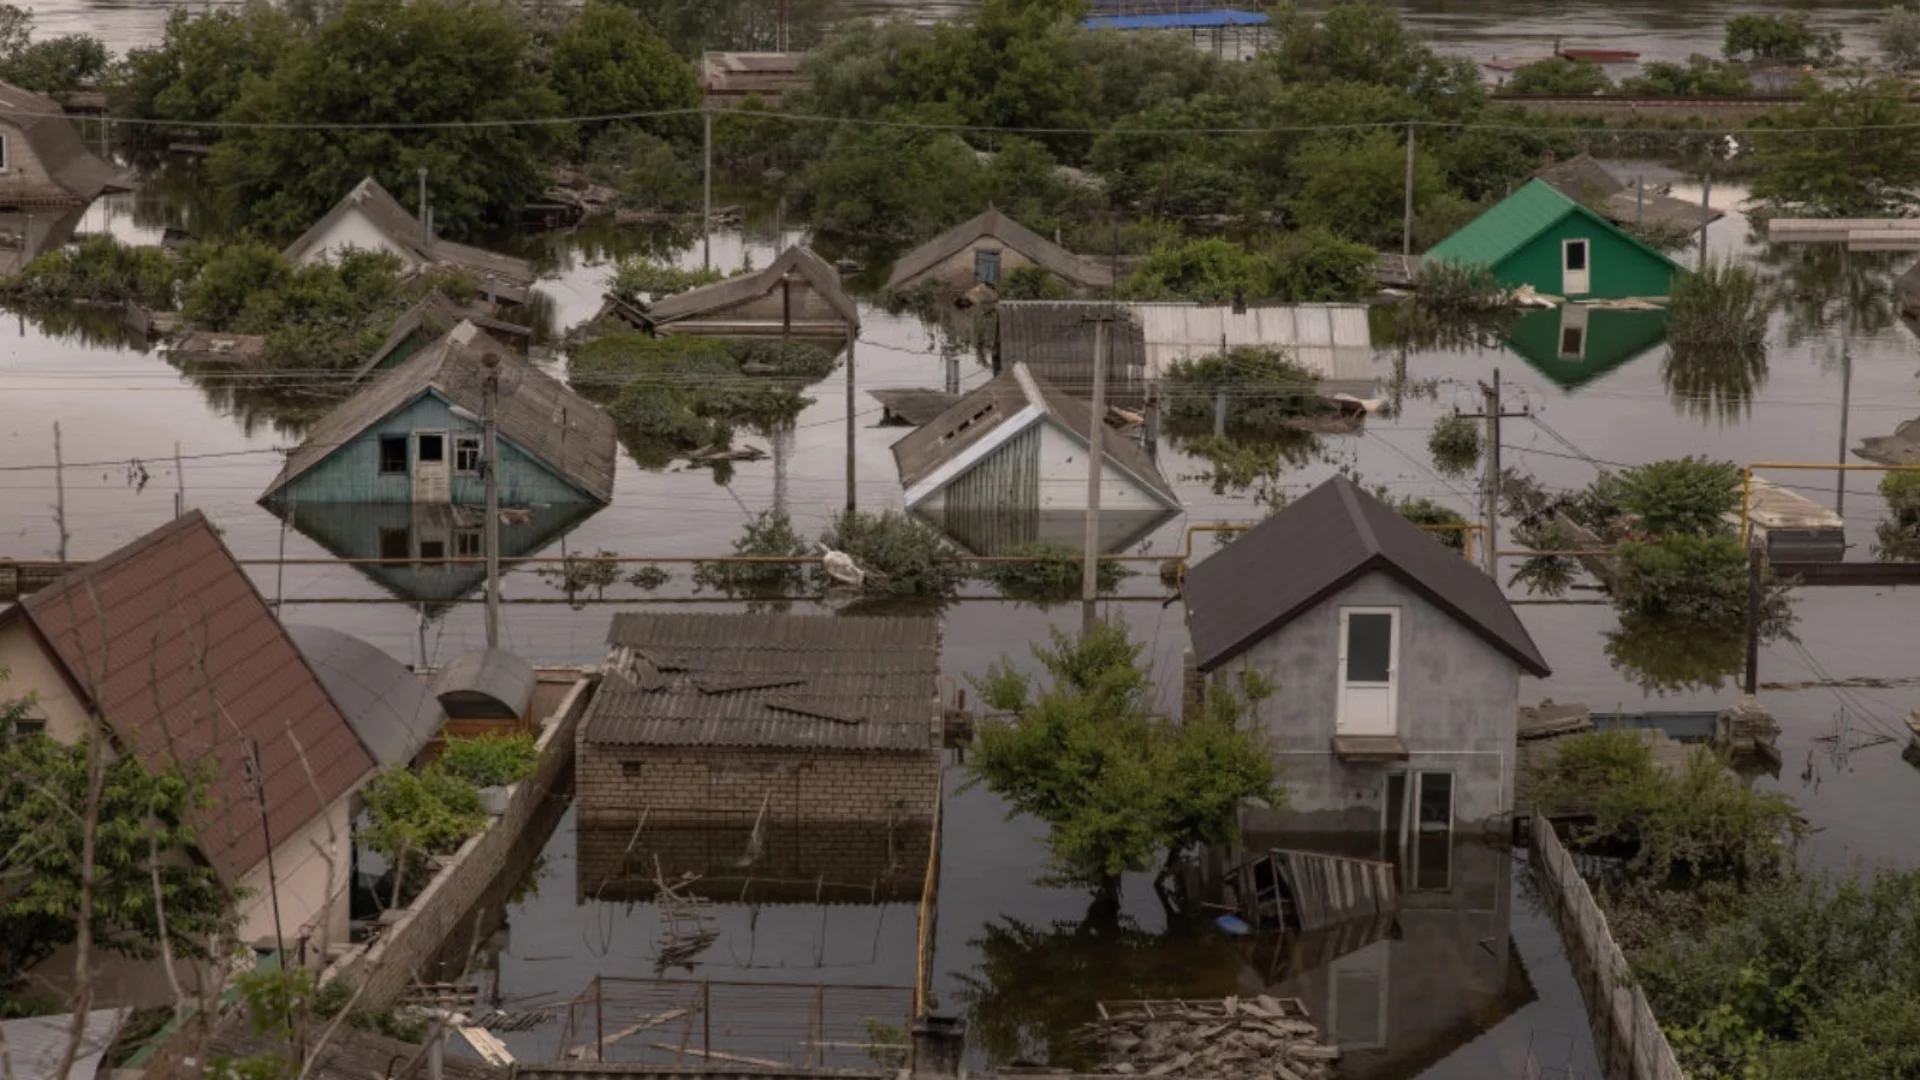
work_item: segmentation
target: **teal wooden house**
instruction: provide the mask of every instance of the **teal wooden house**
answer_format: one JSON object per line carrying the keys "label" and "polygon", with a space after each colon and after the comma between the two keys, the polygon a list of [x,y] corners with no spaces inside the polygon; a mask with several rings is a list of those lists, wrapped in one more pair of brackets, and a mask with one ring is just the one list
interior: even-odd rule
{"label": "teal wooden house", "polygon": [[1684,271],[1677,263],[1546,182],[1535,178],[1423,255],[1423,265],[1441,262],[1487,267],[1501,284],[1513,289],[1526,285],[1543,294],[1579,299],[1608,299],[1668,296],[1674,276]]}
{"label": "teal wooden house", "polygon": [[464,322],[324,416],[295,451],[260,500],[277,506],[337,503],[485,504],[481,435],[489,357],[499,364],[496,400],[499,500],[507,508],[572,503],[606,504],[611,500],[616,456],[615,426],[610,418],[559,382],[516,357],[470,322]]}

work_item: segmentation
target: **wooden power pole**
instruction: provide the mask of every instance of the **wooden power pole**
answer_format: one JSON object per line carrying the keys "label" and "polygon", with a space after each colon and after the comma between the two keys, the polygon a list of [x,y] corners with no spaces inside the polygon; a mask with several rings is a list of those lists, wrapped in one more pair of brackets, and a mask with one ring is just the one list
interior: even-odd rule
{"label": "wooden power pole", "polygon": [[484,359],[486,370],[483,386],[483,438],[482,451],[484,463],[485,509],[483,540],[485,546],[486,596],[485,621],[487,648],[498,648],[500,603],[499,584],[499,503],[496,422],[498,382],[498,357],[489,352]]}
{"label": "wooden power pole", "polygon": [[1484,570],[1498,580],[1498,521],[1501,474],[1501,418],[1524,418],[1531,414],[1526,411],[1502,411],[1500,371],[1496,368],[1493,372],[1491,384],[1483,382],[1479,384],[1484,400],[1484,412],[1460,414],[1467,419],[1486,419],[1488,431],[1487,463],[1483,485],[1483,511],[1485,535]]}

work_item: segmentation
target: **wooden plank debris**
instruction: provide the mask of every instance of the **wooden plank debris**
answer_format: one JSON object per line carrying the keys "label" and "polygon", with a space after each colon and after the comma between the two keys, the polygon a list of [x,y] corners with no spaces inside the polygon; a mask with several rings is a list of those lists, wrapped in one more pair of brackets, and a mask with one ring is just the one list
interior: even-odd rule
{"label": "wooden plank debris", "polygon": [[1101,1050],[1103,1064],[1096,1070],[1102,1074],[1217,1080],[1326,1080],[1340,1056],[1339,1049],[1319,1042],[1319,1033],[1299,999],[1260,995],[1244,998],[1102,1002],[1097,1005],[1100,1019],[1086,1026]]}
{"label": "wooden plank debris", "polygon": [[1397,910],[1397,887],[1392,863],[1296,850],[1275,849],[1242,863],[1237,875],[1237,890],[1243,919],[1258,928],[1289,928],[1312,932],[1347,920],[1376,917]]}

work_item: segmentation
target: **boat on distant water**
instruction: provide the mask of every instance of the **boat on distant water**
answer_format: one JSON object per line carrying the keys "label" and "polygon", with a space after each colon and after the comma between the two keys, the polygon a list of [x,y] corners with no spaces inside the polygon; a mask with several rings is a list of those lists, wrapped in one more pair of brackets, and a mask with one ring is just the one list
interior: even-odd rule
{"label": "boat on distant water", "polygon": [[1563,59],[1600,64],[1633,62],[1639,59],[1640,53],[1636,50],[1575,47],[1571,48],[1562,48],[1556,39],[1554,52],[1555,56]]}

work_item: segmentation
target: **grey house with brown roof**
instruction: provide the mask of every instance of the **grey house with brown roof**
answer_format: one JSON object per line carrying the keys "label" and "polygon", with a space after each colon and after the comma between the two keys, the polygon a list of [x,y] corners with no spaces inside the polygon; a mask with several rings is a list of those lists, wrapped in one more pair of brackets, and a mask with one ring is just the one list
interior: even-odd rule
{"label": "grey house with brown roof", "polygon": [[990,209],[899,257],[891,271],[886,289],[896,292],[910,291],[931,282],[952,293],[961,293],[981,284],[999,290],[1006,276],[1022,266],[1037,266],[1058,278],[1071,289],[1083,292],[1107,288],[1113,284],[1112,268],[1094,259],[1079,256],[1032,231],[998,209]]}
{"label": "grey house with brown roof", "polygon": [[58,103],[52,99],[0,81],[0,207],[56,205],[85,206],[106,190],[124,190],[128,185],[118,170],[89,150]]}
{"label": "grey house with brown roof", "polygon": [[938,622],[930,618],[852,618],[766,614],[620,613],[612,621],[604,676],[577,733],[576,802],[581,824],[679,824],[750,823],[758,814],[782,822],[884,823],[928,820],[939,798],[942,768]]}
{"label": "grey house with brown roof", "polygon": [[1208,679],[1235,690],[1244,676],[1257,674],[1277,689],[1255,712],[1284,772],[1290,807],[1276,817],[1262,811],[1252,827],[1307,832],[1381,831],[1398,837],[1495,824],[1511,811],[1520,676],[1546,677],[1551,671],[1496,581],[1341,475],[1326,482],[1193,567],[1183,583],[1195,665]]}

